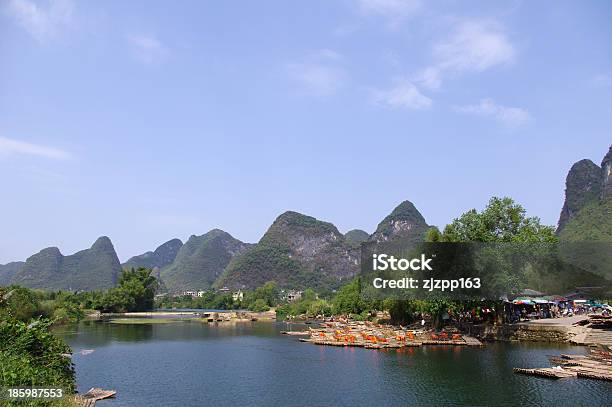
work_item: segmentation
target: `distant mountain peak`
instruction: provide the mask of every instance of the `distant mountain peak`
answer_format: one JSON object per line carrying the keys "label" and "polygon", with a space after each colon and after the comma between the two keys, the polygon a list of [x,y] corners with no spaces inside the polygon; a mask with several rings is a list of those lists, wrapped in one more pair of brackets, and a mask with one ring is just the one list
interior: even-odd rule
{"label": "distant mountain peak", "polygon": [[559,219],[557,231],[561,240],[568,241],[612,241],[612,146],[610,146],[599,167],[590,160],[584,159],[577,162],[573,165],[568,173],[566,180],[565,200]]}
{"label": "distant mountain peak", "polygon": [[160,276],[165,286],[172,291],[177,291],[189,289],[197,290],[209,288],[220,275],[233,257],[242,253],[250,246],[240,241],[221,229],[213,229],[200,236],[192,235],[185,244],[181,246],[172,262],[160,270]]}
{"label": "distant mountain peak", "polygon": [[43,255],[56,257],[60,257],[63,255],[62,254],[58,247],[52,246],[53,247],[48,247],[41,250],[37,253],[39,255]]}
{"label": "distant mountain peak", "polygon": [[149,251],[140,255],[131,257],[127,262],[123,264],[123,267],[128,268],[134,268],[143,267],[153,269],[160,269],[169,265],[174,261],[178,252],[183,245],[182,241],[180,239],[174,238],[157,247],[154,251]]}
{"label": "distant mountain peak", "polygon": [[333,224],[293,211],[286,211],[277,217],[257,244],[253,246],[243,254],[233,259],[215,285],[237,288],[254,288],[263,284],[267,281],[276,281],[280,286],[288,288],[298,288],[304,286],[315,287],[323,282],[327,284],[339,284],[341,280],[353,277],[358,272],[359,256],[358,251],[346,242],[344,237]]}
{"label": "distant mountain peak", "polygon": [[278,216],[264,236],[264,238],[272,232],[279,229],[308,231],[316,233],[332,233],[337,235],[341,235],[337,228],[331,223],[320,220],[314,217],[293,211],[287,211]]}
{"label": "distant mountain peak", "polygon": [[12,277],[11,283],[17,284],[32,288],[50,289],[85,290],[103,289],[113,287],[121,270],[121,267],[112,243],[108,237],[104,236],[97,239],[91,247],[68,256],[64,256],[57,247],[48,247],[29,257],[23,265]]}
{"label": "distant mountain peak", "polygon": [[396,207],[394,209],[389,216],[396,219],[415,220],[415,221],[424,223],[425,219],[410,200],[405,200]]}
{"label": "distant mountain peak", "polygon": [[404,239],[415,242],[419,241],[423,241],[427,230],[428,226],[424,218],[412,202],[405,200],[395,207],[391,213],[380,222],[376,230],[369,240],[378,241],[378,242],[396,239]]}
{"label": "distant mountain peak", "polygon": [[110,238],[106,236],[100,236],[93,244],[90,249],[103,250],[113,250],[114,252],[114,247]]}
{"label": "distant mountain peak", "polygon": [[601,196],[603,184],[602,175],[602,169],[589,159],[582,159],[573,164],[568,173],[566,178],[565,201],[559,218],[557,232],[560,232],[571,219],[589,202],[597,199]]}
{"label": "distant mountain peak", "polygon": [[354,229],[345,233],[345,238],[347,242],[358,245],[359,244],[368,240],[370,235],[366,232],[362,230],[358,229]]}

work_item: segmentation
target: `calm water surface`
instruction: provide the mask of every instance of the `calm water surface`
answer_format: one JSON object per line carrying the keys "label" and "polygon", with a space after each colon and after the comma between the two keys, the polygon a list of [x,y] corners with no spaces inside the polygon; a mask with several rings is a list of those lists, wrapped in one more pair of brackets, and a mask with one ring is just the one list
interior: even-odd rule
{"label": "calm water surface", "polygon": [[484,348],[438,347],[409,348],[396,351],[377,351],[358,348],[327,347],[301,343],[295,338],[278,334],[288,327],[282,323],[252,322],[209,325],[194,320],[167,324],[123,325],[100,322],[85,322],[60,332],[73,348],[79,392],[85,392],[92,386],[118,390],[116,399],[97,403],[99,407],[140,406],[213,406],[237,405],[276,406],[280,405],[319,406],[337,405],[344,406],[532,406],[612,406],[612,383],[583,379],[550,380],[513,374],[512,367],[536,367],[549,366],[546,355],[565,353],[585,353],[585,348],[551,344],[489,344]]}

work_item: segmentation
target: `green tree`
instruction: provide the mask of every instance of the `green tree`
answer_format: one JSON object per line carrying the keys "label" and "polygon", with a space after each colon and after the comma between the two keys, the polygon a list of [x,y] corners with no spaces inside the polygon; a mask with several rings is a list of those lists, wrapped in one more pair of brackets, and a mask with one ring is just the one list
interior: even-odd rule
{"label": "green tree", "polygon": [[269,310],[271,308],[265,300],[260,298],[255,301],[251,307],[251,310],[255,312],[264,312]]}
{"label": "green tree", "polygon": [[117,287],[108,290],[103,296],[96,308],[104,311],[117,312],[134,311],[145,311],[153,309],[154,305],[154,296],[158,286],[158,280],[151,274],[153,270],[140,267],[136,270],[133,268],[123,270]]}
{"label": "green tree", "polygon": [[433,226],[428,229],[425,240],[427,242],[440,242],[442,239],[442,235],[437,227]]}
{"label": "green tree", "polygon": [[542,225],[538,217],[526,217],[526,211],[521,205],[516,203],[510,198],[506,197],[502,198],[492,197],[484,210],[479,212],[475,209],[469,210],[445,227],[441,237],[441,241],[450,242],[518,242],[523,243],[556,242],[557,238],[554,232],[554,227]]}
{"label": "green tree", "polygon": [[9,286],[4,295],[4,307],[0,311],[20,321],[27,321],[32,317],[41,315],[44,312],[40,310],[40,305],[39,300],[33,291],[23,287],[17,286]]}
{"label": "green tree", "polygon": [[333,308],[334,314],[360,314],[364,311],[366,307],[361,295],[362,290],[361,287],[361,278],[355,278],[352,282],[342,287],[337,294],[333,301]]}

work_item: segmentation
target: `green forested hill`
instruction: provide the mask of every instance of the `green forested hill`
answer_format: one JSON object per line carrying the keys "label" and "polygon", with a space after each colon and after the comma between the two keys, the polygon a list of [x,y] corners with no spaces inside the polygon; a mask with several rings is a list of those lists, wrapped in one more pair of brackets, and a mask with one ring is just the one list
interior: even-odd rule
{"label": "green forested hill", "polygon": [[159,246],[154,252],[150,251],[140,255],[130,258],[127,262],[122,265],[125,268],[134,268],[143,267],[152,269],[157,268],[162,268],[170,265],[175,259],[179,251],[183,244],[180,239],[172,239]]}
{"label": "green forested hill", "polygon": [[557,232],[562,241],[612,241],[612,145],[599,166],[587,159],[580,160],[571,167],[566,179],[565,201],[559,221]]}
{"label": "green forested hill", "polygon": [[57,247],[46,248],[28,258],[22,268],[14,274],[11,283],[22,285],[26,287],[56,290],[60,289],[71,290],[84,290],[105,289],[113,287],[116,283],[121,267],[112,243],[108,237],[104,236],[97,239],[95,243],[89,248],[68,256],[63,256]]}
{"label": "green forested hill", "polygon": [[559,236],[562,241],[607,241],[612,242],[612,197],[608,197],[601,201],[596,199],[585,205],[564,227]]}
{"label": "green forested hill", "polygon": [[171,291],[190,290],[197,290],[209,288],[220,275],[233,257],[244,252],[250,246],[234,238],[228,233],[218,229],[214,229],[203,235],[199,236],[192,235],[185,244],[180,247],[173,262],[168,266],[161,269],[160,276],[167,289]]}
{"label": "green forested hill", "polygon": [[280,286],[294,288],[325,285],[337,286],[340,282],[355,275],[358,269],[359,252],[346,242],[344,237],[333,224],[321,221],[313,217],[290,211],[282,214],[277,218],[259,242],[242,255],[232,260],[216,285],[221,286],[250,288],[259,286],[268,281],[275,280]]}
{"label": "green forested hill", "polygon": [[357,247],[363,242],[366,242],[369,238],[369,234],[366,232],[362,230],[358,229],[353,229],[344,234],[345,238],[345,239],[348,243],[353,245]]}
{"label": "green forested hill", "polygon": [[404,241],[409,241],[418,242],[423,241],[429,227],[424,218],[411,201],[406,200],[401,203],[386,217],[379,224],[375,232],[370,238],[370,240],[379,242],[388,241],[396,239],[400,239]]}

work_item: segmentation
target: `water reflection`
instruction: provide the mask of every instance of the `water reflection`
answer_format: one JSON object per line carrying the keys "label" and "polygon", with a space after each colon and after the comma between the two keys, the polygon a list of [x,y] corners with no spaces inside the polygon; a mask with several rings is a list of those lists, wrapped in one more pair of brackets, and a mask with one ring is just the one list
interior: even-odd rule
{"label": "water reflection", "polygon": [[[299,343],[296,338],[280,335],[288,327],[280,323],[249,322],[212,325],[191,321],[167,324],[129,325],[89,322],[61,331],[73,347],[79,390],[86,390],[92,386],[118,389],[118,398],[112,402],[112,407],[162,405],[166,406],[233,405],[237,404],[256,405],[402,405],[569,405],[608,405],[611,383],[570,379],[555,381],[512,374],[514,366],[547,366],[546,354],[578,353],[584,349],[552,345],[532,345],[491,344],[483,348],[433,347],[407,348],[385,352],[351,347],[326,347]],[[83,349],[94,349],[93,353],[84,356],[78,352]]]}

